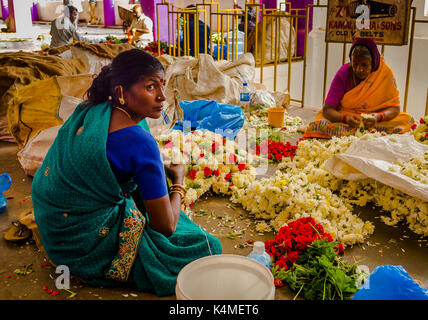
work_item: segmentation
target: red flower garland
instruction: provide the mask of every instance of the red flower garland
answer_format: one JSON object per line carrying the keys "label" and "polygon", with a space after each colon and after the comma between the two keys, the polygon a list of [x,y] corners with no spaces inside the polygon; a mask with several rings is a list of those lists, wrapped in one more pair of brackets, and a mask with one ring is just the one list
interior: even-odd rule
{"label": "red flower garland", "polygon": [[274,162],[281,162],[284,157],[288,157],[293,158],[295,155],[298,147],[298,143],[306,138],[300,138],[296,145],[292,145],[288,140],[284,145],[284,142],[267,139],[269,140],[264,141],[260,144],[256,144],[254,153],[258,156],[261,154],[268,155],[268,159]]}
{"label": "red flower garland", "polygon": [[[291,268],[293,264],[297,262],[299,256],[313,241],[325,239],[330,242],[333,240],[330,234],[325,232],[322,225],[317,223],[312,217],[305,217],[291,222],[280,228],[278,233],[273,240],[269,240],[265,241],[265,248],[267,253],[271,256],[273,264],[278,267],[278,271],[283,269],[287,270]],[[344,253],[344,247],[341,243],[336,246],[336,251],[338,255]],[[281,280],[277,279],[275,283],[278,288],[283,285]]]}

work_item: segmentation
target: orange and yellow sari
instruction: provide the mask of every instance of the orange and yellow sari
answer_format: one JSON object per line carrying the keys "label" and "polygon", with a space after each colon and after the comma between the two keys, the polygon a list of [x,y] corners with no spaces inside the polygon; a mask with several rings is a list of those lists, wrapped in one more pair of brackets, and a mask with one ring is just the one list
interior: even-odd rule
{"label": "orange and yellow sari", "polygon": [[[370,74],[367,78],[355,87],[347,92],[345,94],[341,100],[338,110],[343,113],[356,116],[360,118],[362,113],[372,113],[379,112],[388,107],[399,106],[400,102],[399,93],[393,73],[389,66],[381,59],[378,69]],[[348,125],[344,123],[333,123],[324,117],[322,109],[317,115],[314,121],[308,124],[304,137],[325,138],[329,139],[333,136],[346,136],[354,133],[360,128],[352,128]],[[394,133],[395,127],[402,127],[401,133],[409,131],[414,121],[411,115],[401,111],[398,116],[389,121],[377,122],[374,129],[388,133]]]}

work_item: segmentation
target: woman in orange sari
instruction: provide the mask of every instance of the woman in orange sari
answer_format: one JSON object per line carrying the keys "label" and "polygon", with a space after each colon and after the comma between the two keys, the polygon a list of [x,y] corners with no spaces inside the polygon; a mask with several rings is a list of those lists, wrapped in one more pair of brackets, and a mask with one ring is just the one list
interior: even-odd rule
{"label": "woman in orange sari", "polygon": [[342,66],[334,77],[322,110],[318,114],[314,121],[307,126],[304,137],[323,138],[330,138],[334,136],[346,136],[354,133],[363,125],[365,129],[374,129],[388,133],[403,133],[409,131],[414,120],[409,113],[400,112],[400,98],[393,72],[381,58],[375,42],[371,39],[359,38],[354,41],[350,50],[350,62]]}

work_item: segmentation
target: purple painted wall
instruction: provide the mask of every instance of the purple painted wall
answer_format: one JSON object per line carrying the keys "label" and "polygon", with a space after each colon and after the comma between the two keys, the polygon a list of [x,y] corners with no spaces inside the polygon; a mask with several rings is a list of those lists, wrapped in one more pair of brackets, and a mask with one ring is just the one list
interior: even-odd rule
{"label": "purple painted wall", "polygon": [[[297,55],[302,56],[303,56],[304,52],[305,27],[305,18],[304,20],[303,18],[298,20],[297,42]],[[291,3],[292,10],[294,8],[305,8],[309,4],[313,4],[313,0],[289,0]],[[310,9],[309,14],[309,27],[308,32],[312,31],[313,21],[313,9]],[[303,14],[303,10],[301,13]]]}
{"label": "purple painted wall", "polygon": [[2,13],[2,19],[4,20],[9,17],[8,0],[0,0],[1,7]]}
{"label": "purple painted wall", "polygon": [[[305,20],[302,18],[298,19],[297,42],[297,55],[302,56],[304,53],[304,48],[305,26]],[[306,5],[313,4],[313,0],[288,0],[291,4],[292,9],[306,8]],[[270,9],[277,8],[277,0],[262,0],[262,3],[265,4],[265,9]],[[312,29],[313,19],[313,10],[311,9],[309,13],[309,31],[313,30]],[[303,15],[303,11],[298,13]]]}
{"label": "purple painted wall", "polygon": [[[159,40],[167,42],[168,40],[168,7],[165,5],[161,6],[157,6],[158,3],[162,3],[162,0],[146,0],[141,4],[142,8],[145,15],[152,19],[153,23],[153,30],[154,40],[157,41],[157,25],[156,8],[159,7],[159,23],[161,27],[159,30]],[[174,1],[167,1],[171,3],[174,3]]]}
{"label": "purple painted wall", "polygon": [[264,4],[266,9],[272,9],[277,8],[277,0],[263,0],[260,2]]}
{"label": "purple painted wall", "polygon": [[107,26],[114,26],[115,24],[115,15],[114,4],[114,0],[103,0],[104,14],[104,25]]}

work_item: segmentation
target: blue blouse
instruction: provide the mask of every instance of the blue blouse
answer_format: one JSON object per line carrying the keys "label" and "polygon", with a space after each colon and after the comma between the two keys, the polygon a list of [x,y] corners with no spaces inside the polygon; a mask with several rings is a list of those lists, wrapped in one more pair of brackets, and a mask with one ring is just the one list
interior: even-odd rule
{"label": "blue blouse", "polygon": [[138,125],[128,127],[112,132],[108,134],[106,150],[107,156],[113,172],[120,183],[128,181],[132,179],[138,186],[141,194],[145,200],[151,200],[163,197],[168,194],[168,190],[163,163],[157,142],[151,134]]}

